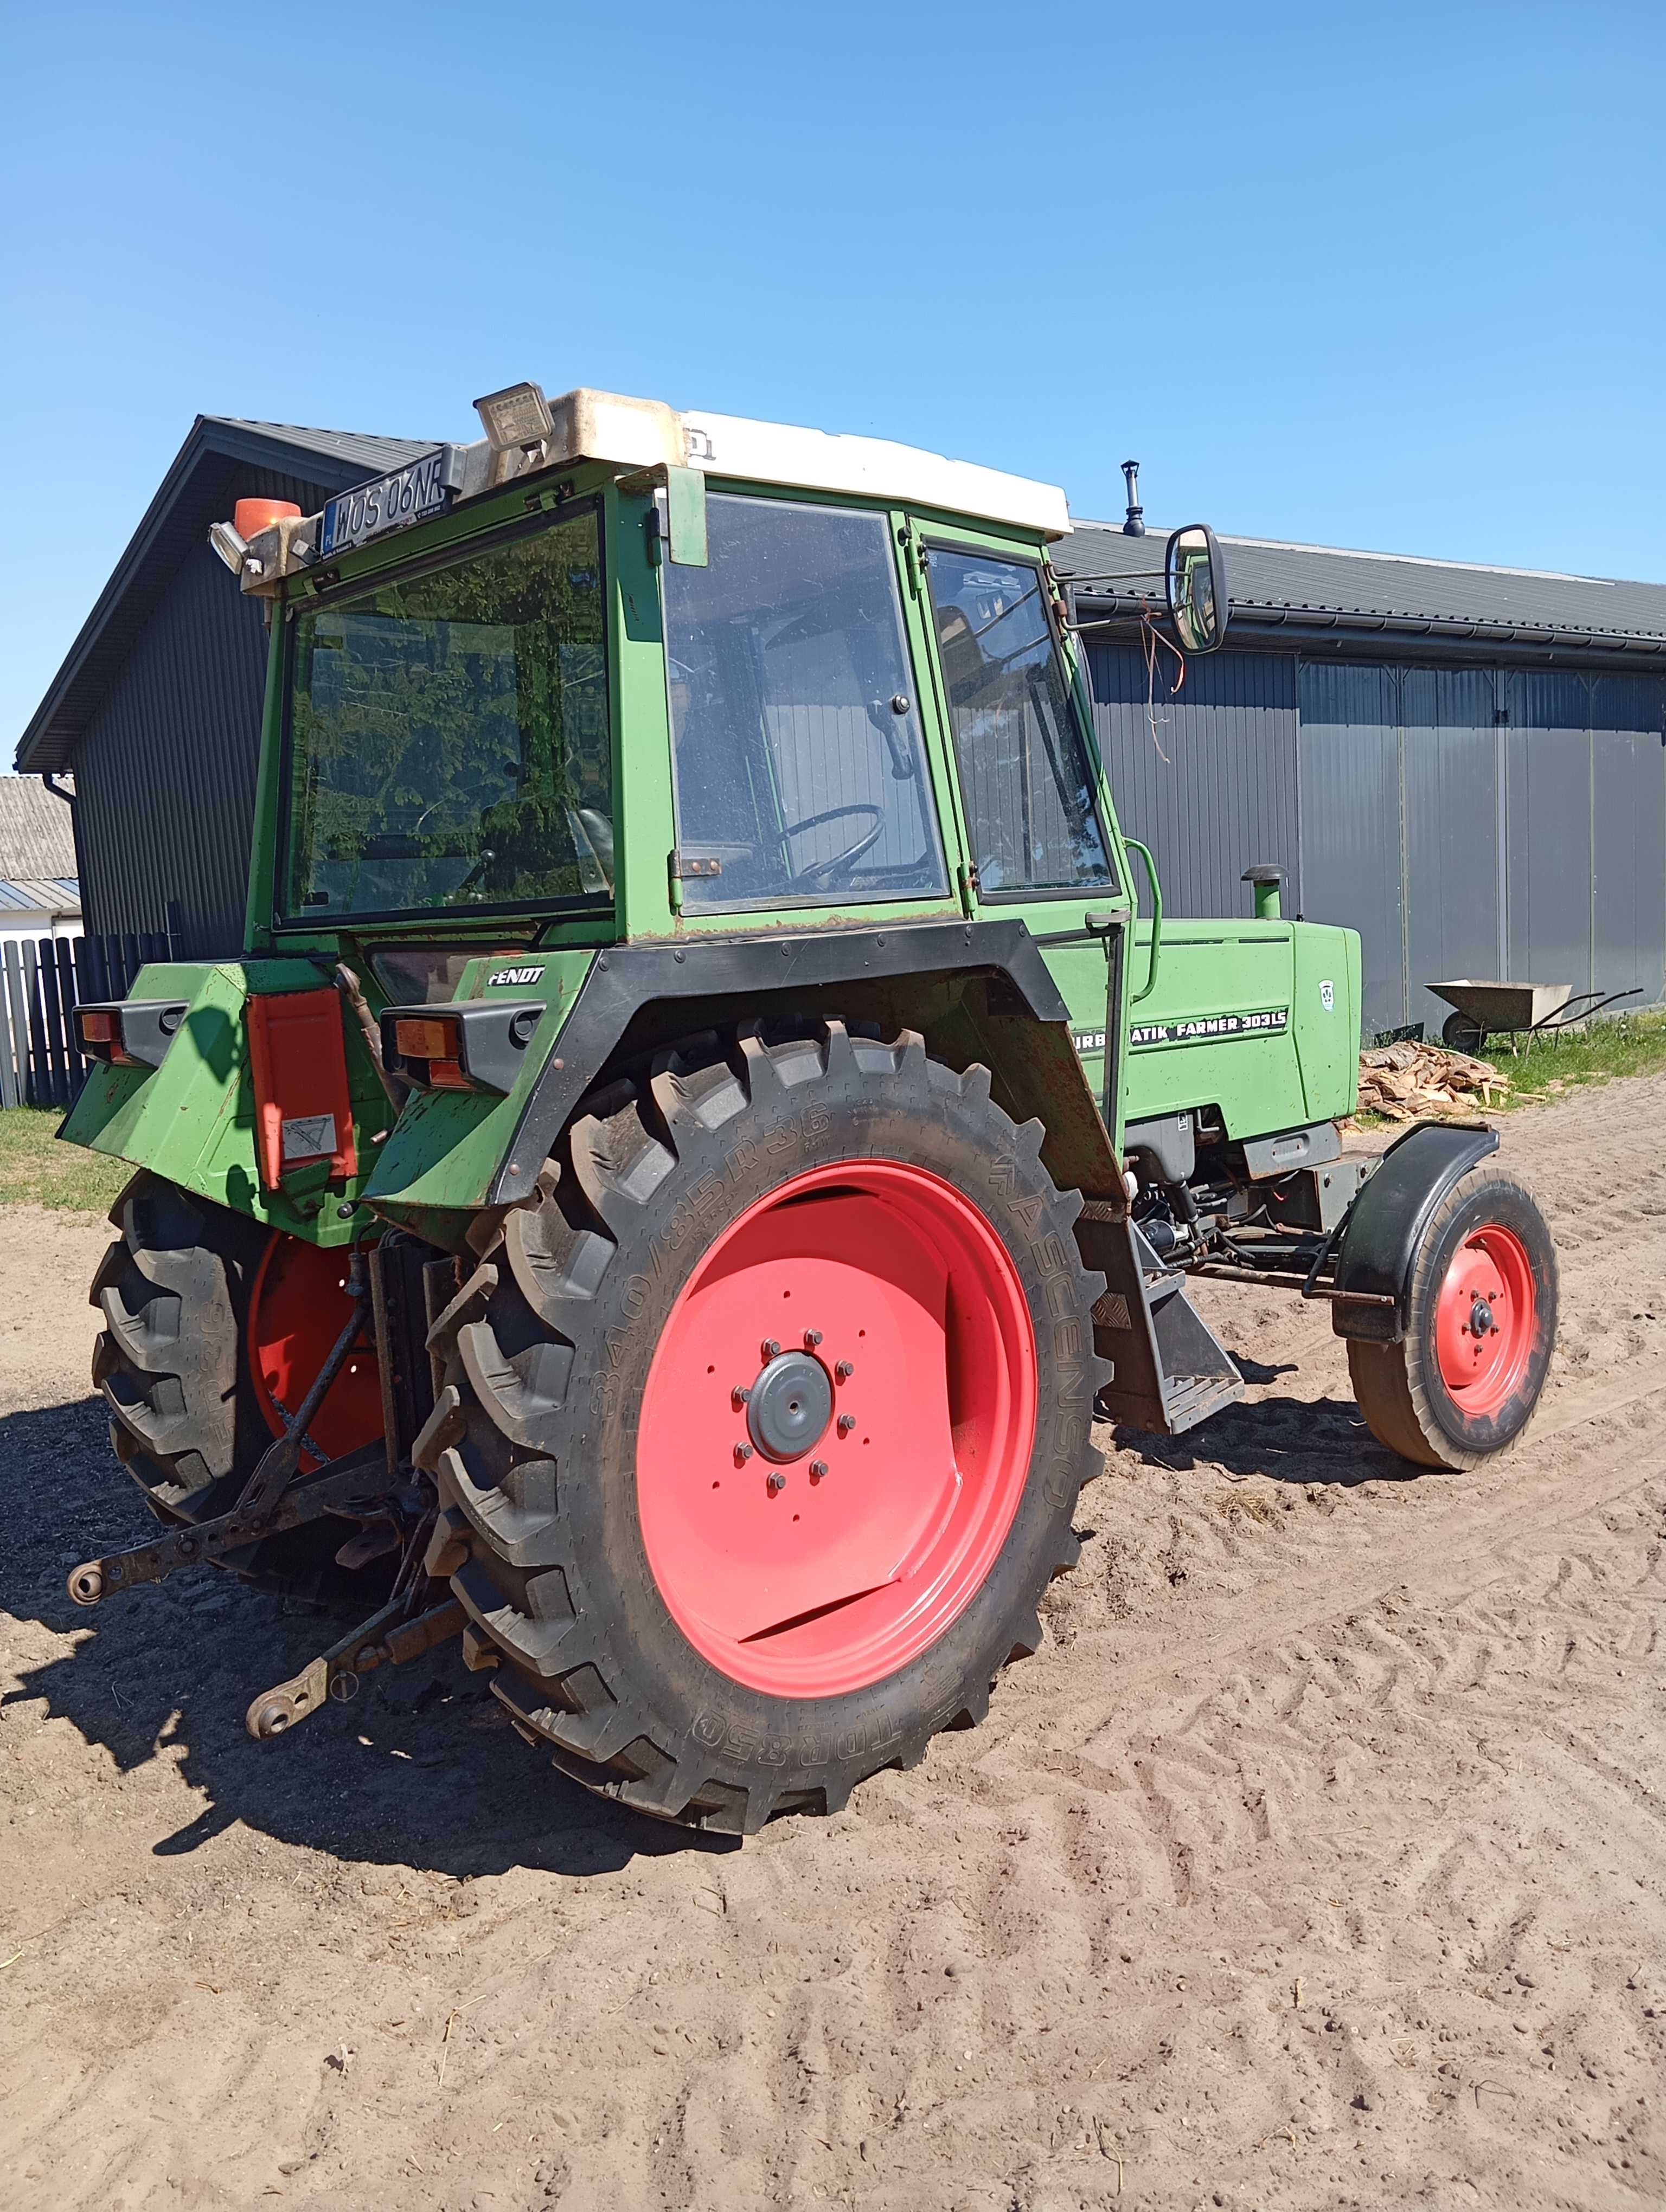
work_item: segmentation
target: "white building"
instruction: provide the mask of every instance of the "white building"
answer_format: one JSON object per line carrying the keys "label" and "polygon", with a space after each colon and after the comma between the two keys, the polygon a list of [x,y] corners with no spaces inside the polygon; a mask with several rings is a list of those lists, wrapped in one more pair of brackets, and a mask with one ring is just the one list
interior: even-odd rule
{"label": "white building", "polygon": [[78,938],[83,932],[70,810],[36,778],[0,775],[0,939]]}

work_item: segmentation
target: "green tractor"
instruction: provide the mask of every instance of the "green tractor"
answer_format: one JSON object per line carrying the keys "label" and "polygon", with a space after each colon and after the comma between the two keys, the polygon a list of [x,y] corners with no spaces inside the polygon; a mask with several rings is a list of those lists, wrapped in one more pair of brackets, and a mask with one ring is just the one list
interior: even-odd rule
{"label": "green tractor", "polygon": [[[91,1073],[63,1134],[134,1164],[92,1294],[104,1317],[94,1364],[119,1455],[165,1525],[155,1542],[78,1566],[70,1589],[86,1606],[194,1560],[354,1607],[361,1625],[249,1708],[251,1731],[273,1737],[363,1675],[458,1636],[526,1739],[587,1786],[658,1817],[742,1832],[784,1811],[833,1811],[875,1770],[917,1762],[935,1731],[979,1721],[1001,1668],[1038,1644],[1037,1600],[1078,1553],[1071,1523],[1099,1418],[1172,1434],[1243,1395],[1240,1371],[1187,1293],[1200,1274],[1328,1301],[1367,1422],[1389,1449],[1426,1467],[1470,1468],[1518,1436],[1540,1396],[1555,1330],[1556,1259],[1542,1218],[1482,1127],[1419,1127],[1375,1165],[1343,1157],[1336,1124],[1355,1104],[1361,969],[1353,933],[1280,918],[1276,871],[1254,869],[1253,918],[1165,918],[1150,854],[1122,833],[1093,734],[1072,609],[1047,554],[1070,524],[1058,490],[902,447],[526,384],[476,403],[486,433],[333,500],[319,516],[249,501],[213,540],[267,613],[272,637],[245,956],[145,968],[129,1000],[76,1010]],[[1219,645],[1230,606],[1219,547],[1202,527],[1176,532],[1152,581],[1152,616],[1183,653]]]}

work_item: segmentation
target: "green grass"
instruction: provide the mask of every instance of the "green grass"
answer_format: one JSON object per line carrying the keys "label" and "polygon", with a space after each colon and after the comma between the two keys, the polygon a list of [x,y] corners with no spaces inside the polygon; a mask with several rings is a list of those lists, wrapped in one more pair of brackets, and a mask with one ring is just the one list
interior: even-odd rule
{"label": "green grass", "polygon": [[53,1135],[63,1117],[56,1109],[19,1108],[0,1111],[0,1203],[33,1203],[67,1211],[104,1213],[133,1172],[128,1164],[82,1147],[58,1143]]}
{"label": "green grass", "polygon": [[1510,1079],[1510,1091],[1495,1095],[1494,1106],[1505,1110],[1545,1102],[1578,1086],[1605,1082],[1617,1077],[1647,1075],[1666,1070],[1666,1010],[1653,1010],[1597,1019],[1584,1028],[1557,1033],[1490,1037],[1481,1054]]}

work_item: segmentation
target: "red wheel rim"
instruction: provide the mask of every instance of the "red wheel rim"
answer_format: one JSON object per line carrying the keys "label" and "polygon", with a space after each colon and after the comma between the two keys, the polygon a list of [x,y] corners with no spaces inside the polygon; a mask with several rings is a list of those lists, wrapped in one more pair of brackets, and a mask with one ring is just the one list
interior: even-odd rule
{"label": "red wheel rim", "polygon": [[[868,1159],[796,1176],[735,1221],[708,1252],[674,1305],[649,1367],[637,1446],[637,1507],[648,1561],[664,1601],[689,1641],[728,1677],[766,1692],[803,1698],[853,1691],[895,1672],[937,1641],[982,1586],[1008,1534],[1028,1477],[1037,1422],[1036,1346],[1027,1300],[1011,1257],[984,1213],[939,1176],[897,1163]],[[799,1419],[830,1407],[824,1431],[772,1440],[768,1419]]]}
{"label": "red wheel rim", "polygon": [[[353,1311],[347,1290],[349,1253],[317,1247],[280,1231],[275,1232],[262,1259],[252,1292],[248,1338],[250,1366],[258,1404],[274,1437],[285,1433],[286,1419],[296,1413]],[[325,1459],[339,1457],[377,1438],[383,1426],[379,1369],[374,1349],[353,1349],[307,1431]],[[324,1463],[318,1452],[304,1448],[301,1463],[309,1471]]]}
{"label": "red wheel rim", "polygon": [[1517,1389],[1526,1373],[1535,1332],[1536,1294],[1531,1265],[1524,1245],[1512,1230],[1489,1223],[1470,1232],[1452,1256],[1438,1297],[1435,1316],[1436,1352],[1442,1380],[1461,1412],[1481,1419],[1497,1414]]}

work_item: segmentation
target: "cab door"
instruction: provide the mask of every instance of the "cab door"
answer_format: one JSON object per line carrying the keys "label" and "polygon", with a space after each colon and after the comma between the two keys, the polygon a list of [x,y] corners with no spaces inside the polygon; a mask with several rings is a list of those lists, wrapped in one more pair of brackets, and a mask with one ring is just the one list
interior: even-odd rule
{"label": "cab door", "polygon": [[1070,1010],[1073,1038],[1114,1139],[1120,1143],[1119,1097],[1131,910],[1120,848],[1080,690],[1061,650],[1049,573],[1036,550],[988,537],[927,533],[916,552],[935,643],[939,703],[955,765],[968,911],[1024,921],[1036,939]]}

